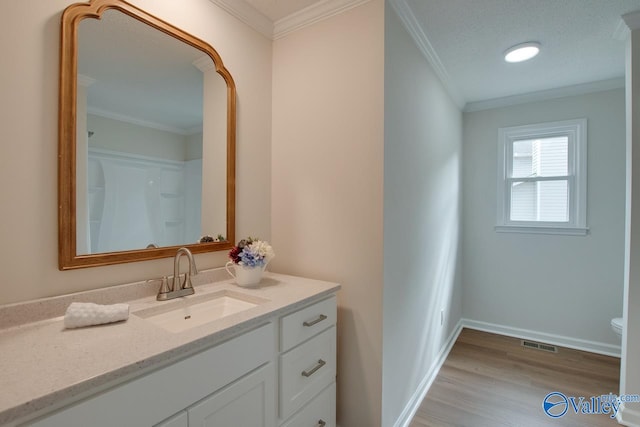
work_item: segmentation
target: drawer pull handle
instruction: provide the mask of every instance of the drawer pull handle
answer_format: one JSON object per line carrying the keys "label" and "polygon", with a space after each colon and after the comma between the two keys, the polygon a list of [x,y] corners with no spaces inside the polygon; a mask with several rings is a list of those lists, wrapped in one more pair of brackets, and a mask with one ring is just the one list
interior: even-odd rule
{"label": "drawer pull handle", "polygon": [[327,316],[323,314],[321,314],[318,318],[312,321],[307,321],[303,322],[303,325],[306,327],[310,327],[322,321],[327,319]]}
{"label": "drawer pull handle", "polygon": [[318,427],[322,427],[326,426],[326,422],[321,419],[320,419],[317,424]]}
{"label": "drawer pull handle", "polygon": [[320,359],[319,359],[316,365],[311,370],[302,372],[301,375],[305,377],[309,377],[312,375],[327,363],[324,360]]}

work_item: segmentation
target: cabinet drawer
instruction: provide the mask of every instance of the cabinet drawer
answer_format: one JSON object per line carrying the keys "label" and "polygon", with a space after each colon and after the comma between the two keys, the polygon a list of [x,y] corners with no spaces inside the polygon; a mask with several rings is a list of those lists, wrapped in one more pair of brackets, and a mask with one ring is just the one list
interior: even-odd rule
{"label": "cabinet drawer", "polygon": [[335,381],[336,371],[336,327],[332,326],[309,341],[280,356],[280,369],[279,373],[280,379],[280,410],[279,414],[282,419],[286,419],[309,401],[329,384]]}
{"label": "cabinet drawer", "polygon": [[280,324],[281,330],[280,351],[284,352],[292,348],[302,342],[310,338],[319,332],[336,323],[337,314],[336,301],[336,297],[334,296],[302,309],[296,312],[281,318]]}
{"label": "cabinet drawer", "polygon": [[335,404],[336,386],[334,382],[290,419],[281,427],[335,427]]}

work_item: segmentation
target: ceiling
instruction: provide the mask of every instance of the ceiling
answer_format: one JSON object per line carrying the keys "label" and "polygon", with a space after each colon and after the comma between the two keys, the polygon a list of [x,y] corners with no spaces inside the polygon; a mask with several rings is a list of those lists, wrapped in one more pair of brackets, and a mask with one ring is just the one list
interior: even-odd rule
{"label": "ceiling", "polygon": [[291,15],[314,4],[319,3],[319,0],[244,0],[267,17],[274,22]]}
{"label": "ceiling", "polygon": [[[548,97],[624,86],[625,34],[621,15],[640,10],[640,0],[386,0],[391,4],[459,107],[469,111],[531,100],[533,95]],[[181,133],[196,132],[202,120],[202,72],[194,67],[194,61],[203,53],[121,14],[115,13],[100,21],[86,20],[92,31],[81,30],[81,52],[89,52],[79,62],[79,72],[96,80],[89,88],[90,104],[94,111],[119,111],[123,116],[134,117],[143,122],[160,123]],[[276,39],[300,28],[362,4],[369,0],[210,0],[269,37]],[[514,64],[505,63],[501,55],[508,47],[527,41],[539,41],[543,47],[540,55],[529,62]],[[165,105],[180,105],[178,109],[161,109]],[[126,99],[124,105],[116,105],[114,99]],[[109,80],[118,77],[118,86]]]}
{"label": "ceiling", "polygon": [[[595,82],[602,82],[602,87],[622,87],[624,80],[625,35],[621,15],[640,10],[640,0],[387,0],[393,6],[459,106],[463,107],[498,98],[510,97],[581,85],[586,91]],[[330,3],[348,3],[340,0],[242,0],[274,22],[286,20],[289,15]],[[529,62],[508,65],[502,58],[503,52],[511,46],[528,41],[539,41],[543,47],[540,55]]]}
{"label": "ceiling", "polygon": [[[464,103],[468,103],[612,79],[624,79],[625,41],[618,34],[622,15],[640,9],[640,0],[405,0],[420,26],[448,77],[450,86],[458,93]],[[541,42],[542,52],[531,61],[517,64],[505,63],[502,53],[511,46],[528,41]]]}

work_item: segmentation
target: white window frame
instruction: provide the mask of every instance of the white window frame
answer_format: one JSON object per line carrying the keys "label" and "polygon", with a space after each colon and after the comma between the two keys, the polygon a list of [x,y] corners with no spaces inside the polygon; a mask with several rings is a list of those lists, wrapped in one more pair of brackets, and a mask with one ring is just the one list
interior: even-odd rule
{"label": "white window frame", "polygon": [[[496,231],[501,232],[582,235],[586,235],[588,231],[586,210],[587,204],[587,119],[577,119],[572,120],[499,128],[498,150],[497,220]],[[546,138],[566,136],[568,140],[568,210],[569,221],[565,222],[531,221],[515,221],[510,219],[511,201],[511,182],[516,181],[522,181],[522,178],[510,178],[513,159],[512,151],[514,141]],[[542,181],[550,178],[532,178],[527,181]]]}

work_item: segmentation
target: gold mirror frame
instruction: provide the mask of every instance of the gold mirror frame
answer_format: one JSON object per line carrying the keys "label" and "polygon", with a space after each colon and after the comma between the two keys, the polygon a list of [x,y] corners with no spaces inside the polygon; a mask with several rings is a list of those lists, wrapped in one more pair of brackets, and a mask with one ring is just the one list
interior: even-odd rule
{"label": "gold mirror frame", "polygon": [[[80,3],[69,5],[62,14],[61,25],[59,103],[58,190],[59,211],[58,216],[59,242],[59,270],[65,270],[149,260],[174,256],[177,249],[183,246],[187,247],[194,253],[212,252],[230,249],[235,241],[235,146],[236,124],[236,90],[234,81],[215,49],[207,43],[152,15],[122,0],[93,0],[89,3]],[[126,251],[78,255],[76,248],[76,118],[78,27],[81,20],[88,18],[100,19],[103,13],[110,9],[118,10],[203,52],[213,60],[217,72],[227,83],[227,154],[226,241],[222,242],[203,243]]]}

